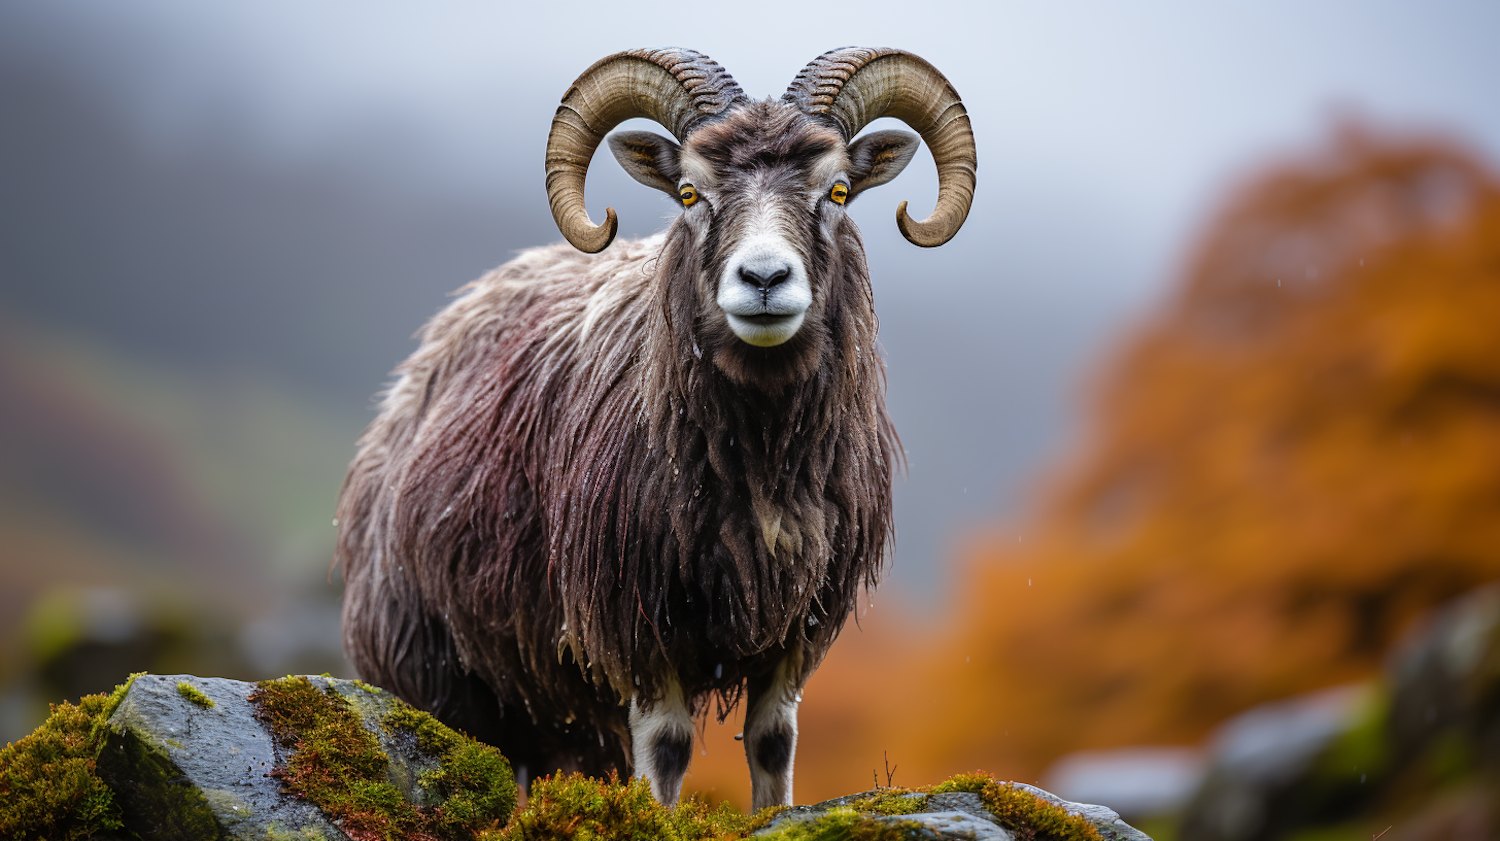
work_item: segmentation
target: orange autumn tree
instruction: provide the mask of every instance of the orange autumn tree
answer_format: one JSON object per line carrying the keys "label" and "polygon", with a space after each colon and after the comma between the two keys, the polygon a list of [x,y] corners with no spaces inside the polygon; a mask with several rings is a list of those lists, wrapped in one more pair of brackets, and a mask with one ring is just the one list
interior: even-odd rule
{"label": "orange autumn tree", "polygon": [[955,770],[971,763],[1031,775],[1069,749],[1195,741],[1224,717],[1254,704],[1370,675],[1395,638],[1423,611],[1500,574],[1500,183],[1469,155],[1441,141],[1386,141],[1348,127],[1321,154],[1281,165],[1239,191],[1204,236],[1178,292],[1104,370],[1091,405],[1092,439],[1050,482],[1020,547],[1013,532],[977,541],[962,570],[961,608],[944,644],[970,652],[970,665],[951,657],[929,673],[927,706],[944,714],[924,718],[922,744]]}

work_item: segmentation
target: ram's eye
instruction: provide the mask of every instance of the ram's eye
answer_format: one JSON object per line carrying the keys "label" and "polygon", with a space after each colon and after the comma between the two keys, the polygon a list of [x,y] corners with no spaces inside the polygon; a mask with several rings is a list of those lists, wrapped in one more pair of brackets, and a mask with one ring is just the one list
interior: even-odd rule
{"label": "ram's eye", "polygon": [[692,206],[699,198],[695,189],[690,185],[685,185],[680,187],[678,195],[684,207]]}
{"label": "ram's eye", "polygon": [[848,195],[848,187],[843,184],[835,184],[832,188],[829,195],[831,200],[841,205],[846,202]]}

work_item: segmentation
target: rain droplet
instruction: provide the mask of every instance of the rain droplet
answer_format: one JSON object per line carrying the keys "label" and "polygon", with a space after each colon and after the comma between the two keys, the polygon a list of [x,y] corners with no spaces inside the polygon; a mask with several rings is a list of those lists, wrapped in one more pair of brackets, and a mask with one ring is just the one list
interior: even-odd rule
{"label": "rain droplet", "polygon": [[1032,579],[1030,578],[1028,578],[1028,587],[1032,586]]}
{"label": "rain droplet", "polygon": [[723,663],[718,663],[715,667],[714,675],[717,680],[722,677],[723,667]]}

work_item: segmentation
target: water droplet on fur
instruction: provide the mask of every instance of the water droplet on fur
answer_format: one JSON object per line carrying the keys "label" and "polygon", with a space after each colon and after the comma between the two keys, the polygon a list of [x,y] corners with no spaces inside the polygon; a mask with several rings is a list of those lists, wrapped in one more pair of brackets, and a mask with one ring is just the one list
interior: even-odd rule
{"label": "water droplet on fur", "polygon": [[796,703],[800,703],[803,701],[803,697],[800,691],[794,695]]}
{"label": "water droplet on fur", "polygon": [[809,615],[807,618],[807,624],[811,627],[816,627],[819,623],[815,616]]}
{"label": "water droplet on fur", "polygon": [[714,675],[716,679],[722,678],[723,667],[723,663],[718,663],[715,667]]}
{"label": "water droplet on fur", "polygon": [[702,359],[702,352],[699,346],[694,341],[692,348],[695,358]]}

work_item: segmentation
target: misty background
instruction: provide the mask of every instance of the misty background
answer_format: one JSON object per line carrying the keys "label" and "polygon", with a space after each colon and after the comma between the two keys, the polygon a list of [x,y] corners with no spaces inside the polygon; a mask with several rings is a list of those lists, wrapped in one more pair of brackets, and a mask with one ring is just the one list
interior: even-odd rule
{"label": "misty background", "polygon": [[[158,615],[212,625],[224,672],[249,679],[294,671],[346,671],[337,654],[337,573],[328,584],[334,498],[375,394],[450,292],[525,247],[559,241],[544,199],[541,156],[553,109],[570,82],[597,58],[628,47],[678,44],[712,55],[754,96],[776,96],[810,58],[849,43],[901,46],[931,60],[956,86],[972,115],[980,157],[977,197],[965,229],[944,248],[921,250],[902,240],[891,218],[903,198],[920,219],[936,199],[935,169],[925,150],[900,178],[850,206],[865,235],[888,366],[889,400],[910,464],[897,489],[897,552],[881,596],[935,616],[953,589],[945,562],[968,533],[1001,528],[1025,508],[1035,472],[1079,432],[1071,399],[1114,342],[1166,292],[1217,197],[1256,165],[1310,144],[1341,119],[1455,136],[1493,160],[1500,158],[1498,8],[1492,4],[1273,3],[1208,8],[1195,4],[681,4],[650,11],[620,4],[356,3],[208,4],[155,0],[148,2],[5,2],[0,9],[0,741],[35,727],[42,699],[99,691],[137,667],[166,671],[202,646]],[[615,206],[625,238],[656,232],[677,212],[666,198],[638,186],[601,150],[587,184],[593,218]]]}

